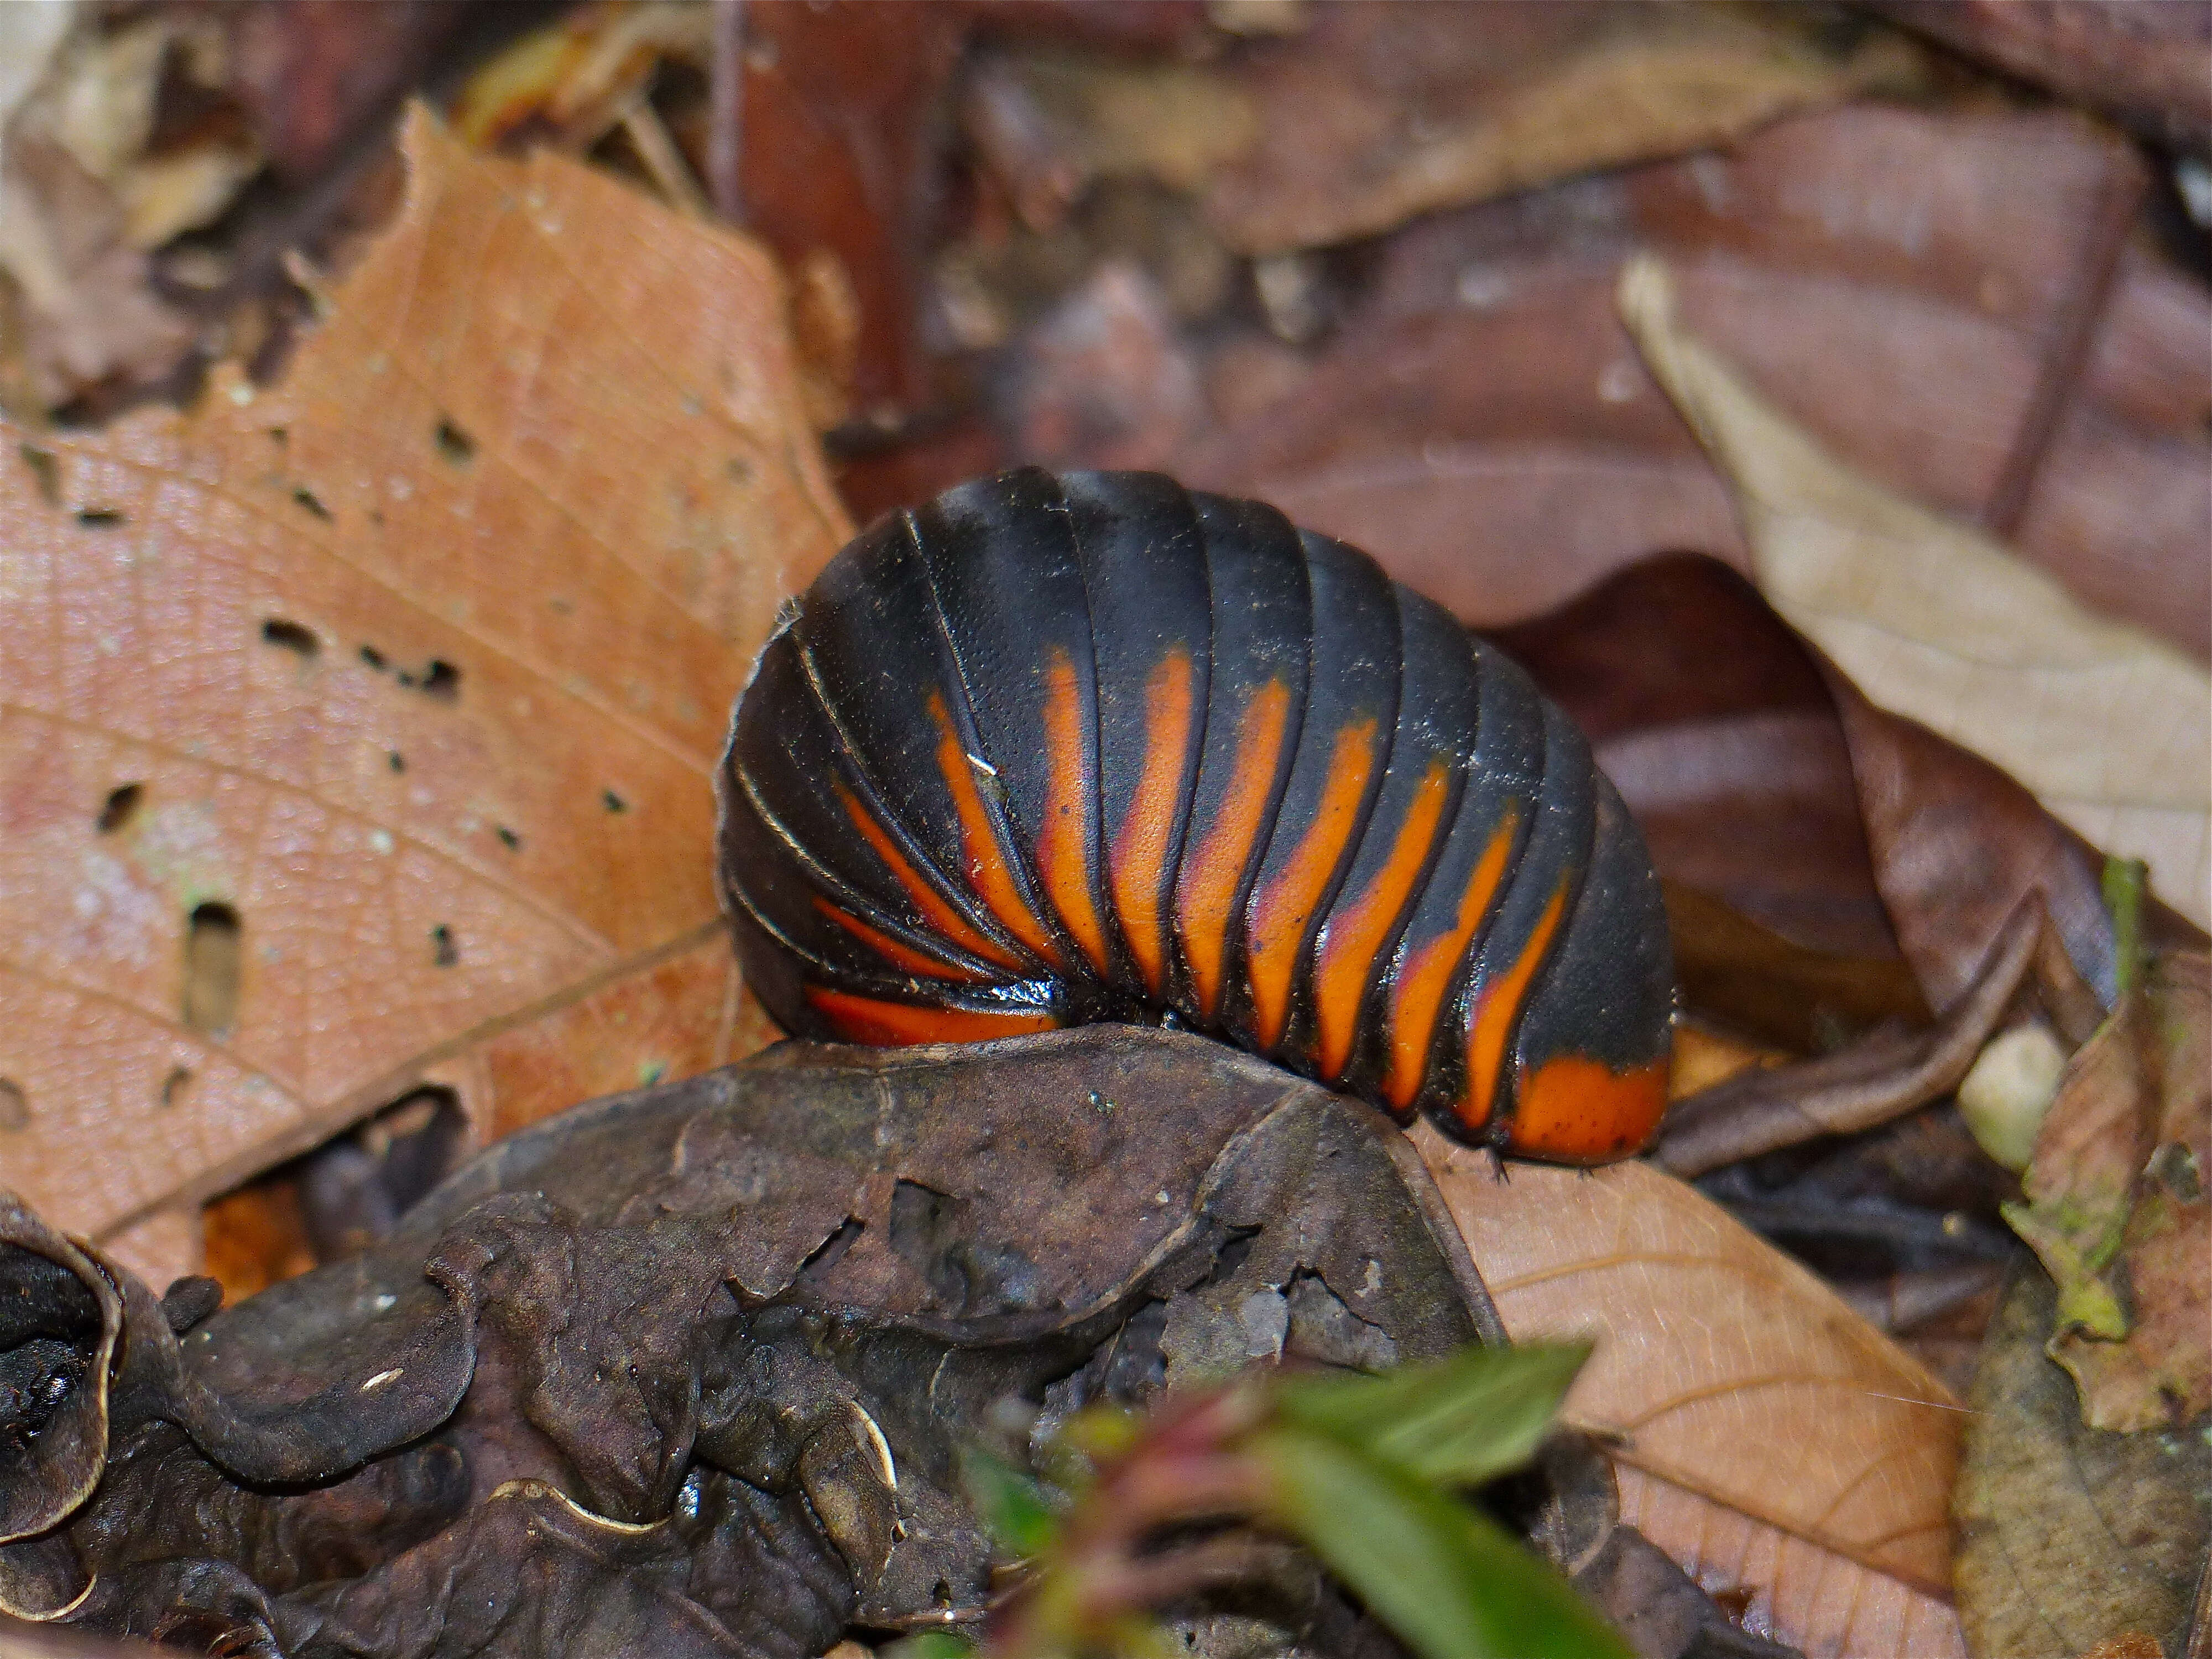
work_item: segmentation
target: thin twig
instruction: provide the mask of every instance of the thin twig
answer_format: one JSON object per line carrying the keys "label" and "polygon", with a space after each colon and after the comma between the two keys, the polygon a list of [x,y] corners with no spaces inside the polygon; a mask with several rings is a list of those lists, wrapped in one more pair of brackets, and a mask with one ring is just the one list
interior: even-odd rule
{"label": "thin twig", "polygon": [[710,216],[713,210],[691,169],[646,94],[641,92],[626,103],[618,120],[633,149],[663,195],[674,205],[701,218]]}
{"label": "thin twig", "polygon": [[744,216],[741,168],[743,127],[745,22],[743,0],[716,0],[711,72],[710,114],[705,163],[707,191],[717,214],[730,224],[742,223]]}

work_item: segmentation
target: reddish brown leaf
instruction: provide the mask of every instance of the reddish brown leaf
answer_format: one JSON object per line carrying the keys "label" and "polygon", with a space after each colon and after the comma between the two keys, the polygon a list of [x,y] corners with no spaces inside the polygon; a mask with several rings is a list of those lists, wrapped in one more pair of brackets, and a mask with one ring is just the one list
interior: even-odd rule
{"label": "reddish brown leaf", "polygon": [[234,93],[250,106],[264,149],[281,175],[295,184],[314,178],[364,124],[391,110],[449,39],[469,21],[470,6],[441,0],[395,0],[368,7],[341,0],[295,0],[285,5],[251,4],[228,9]]}
{"label": "reddish brown leaf", "polygon": [[410,197],[399,220],[338,288],[283,385],[264,392],[227,374],[192,415],[140,414],[105,434],[0,456],[0,568],[15,623],[0,660],[0,884],[9,916],[0,1068],[27,1104],[21,1127],[0,1130],[9,1180],[73,1231],[103,1237],[159,1209],[209,1195],[310,1144],[443,1067],[481,1121],[515,1121],[655,1063],[689,1068],[731,1053],[736,1001],[716,952],[709,777],[730,703],[781,598],[848,534],[799,413],[777,274],[757,246],[676,216],[606,177],[547,156],[517,164],[471,158],[422,117],[409,128]]}
{"label": "reddish brown leaf", "polygon": [[970,24],[960,9],[935,5],[810,5],[800,0],[750,0],[732,19],[740,19],[737,217],[793,267],[826,254],[836,259],[853,295],[860,324],[854,383],[861,415],[892,419],[928,401],[931,375],[917,336],[916,298],[913,286],[933,202],[930,118]]}
{"label": "reddish brown leaf", "polygon": [[2169,143],[2203,149],[2212,146],[2212,16],[2195,5],[2144,5],[2126,0],[1866,0],[1869,6],[2012,73],[2118,115]]}
{"label": "reddish brown leaf", "polygon": [[2212,649],[2202,551],[2212,522],[2200,481],[2212,458],[2203,427],[2206,301],[2200,284],[2145,256],[2126,255],[2077,382],[2061,373],[2087,253],[2111,245],[2106,202],[2140,186],[2141,165],[2124,145],[2072,115],[1946,112],[1863,104],[1778,122],[1730,150],[1558,186],[1409,226],[1381,247],[1374,291],[1311,374],[1193,452],[1184,471],[1209,483],[1277,499],[1297,517],[1364,545],[1481,625],[1515,620],[1555,605],[1627,561],[1674,545],[1746,562],[1733,511],[1610,317],[1601,291],[1637,247],[1663,248],[1681,275],[1683,314],[1788,414],[1872,477],[1921,501],[1973,517],[1989,509],[2037,410],[2056,407],[2056,428],[2027,495],[2021,549],[2082,596],[2203,657]]}

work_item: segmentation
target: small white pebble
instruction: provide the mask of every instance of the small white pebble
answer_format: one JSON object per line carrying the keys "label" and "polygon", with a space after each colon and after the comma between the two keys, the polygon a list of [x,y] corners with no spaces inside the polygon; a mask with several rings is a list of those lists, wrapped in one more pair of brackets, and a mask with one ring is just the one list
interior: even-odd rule
{"label": "small white pebble", "polygon": [[379,1373],[366,1380],[361,1386],[360,1391],[364,1393],[374,1391],[398,1378],[404,1374],[404,1368],[392,1368]]}

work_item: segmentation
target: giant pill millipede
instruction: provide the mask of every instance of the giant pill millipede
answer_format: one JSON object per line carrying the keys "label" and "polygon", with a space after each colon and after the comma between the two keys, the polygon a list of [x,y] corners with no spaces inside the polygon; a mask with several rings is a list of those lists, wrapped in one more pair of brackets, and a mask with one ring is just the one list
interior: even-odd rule
{"label": "giant pill millipede", "polygon": [[1350,546],[1295,527],[1267,505],[1188,491],[1164,476],[1021,471],[969,483],[876,525],[834,558],[770,640],[738,708],[721,775],[721,880],[748,975],[774,1015],[796,1034],[878,1044],[982,1040],[1100,1020],[1175,1024],[1221,1036],[1405,1117],[1417,1109],[1459,1138],[1559,1162],[1601,1163],[1644,1146],[1663,1112],[1673,989],[1664,914],[1644,843],[1577,731],[1512,662]]}

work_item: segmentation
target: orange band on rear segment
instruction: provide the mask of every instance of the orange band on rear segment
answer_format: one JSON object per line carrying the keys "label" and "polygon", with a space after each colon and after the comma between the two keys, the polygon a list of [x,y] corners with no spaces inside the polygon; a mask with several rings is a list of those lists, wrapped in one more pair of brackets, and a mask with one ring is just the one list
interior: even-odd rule
{"label": "orange band on rear segment", "polygon": [[1497,1089],[1503,1069],[1505,1048],[1531,981],[1542,962],[1565,904],[1565,883],[1553,893],[1528,940],[1506,969],[1482,990],[1470,1023],[1466,1092],[1457,1105],[1457,1115],[1467,1129],[1476,1130],[1486,1124],[1494,1109]]}
{"label": "orange band on rear segment", "polygon": [[1214,819],[1197,848],[1184,862],[1177,892],[1178,930],[1192,974],[1200,1017],[1212,1021],[1218,1010],[1224,959],[1235,898],[1272,793],[1288,720],[1290,693],[1281,679],[1272,679],[1253,695],[1239,716],[1237,751],[1230,781]]}
{"label": "orange band on rear segment", "polygon": [[1147,678],[1146,687],[1146,744],[1143,767],[1129,807],[1115,835],[1109,863],[1114,899],[1130,950],[1152,997],[1164,1000],[1166,994],[1164,889],[1180,789],[1188,763],[1193,723],[1191,653],[1186,646],[1172,647]]}
{"label": "orange band on rear segment", "polygon": [[1322,1079],[1333,1082],[1340,1078],[1349,1060],[1359,1011],[1382,941],[1400,915],[1426,864],[1449,792],[1449,768],[1441,757],[1431,763],[1403,820],[1388,859],[1351,905],[1332,915],[1317,957],[1315,975],[1318,1065]]}
{"label": "orange band on rear segment", "polygon": [[1666,1108],[1668,1062],[1664,1059],[1620,1073],[1597,1060],[1571,1054],[1558,1056],[1519,1078],[1508,1150],[1565,1164],[1606,1163],[1639,1151],[1655,1134]]}
{"label": "orange band on rear segment", "polygon": [[1519,805],[1510,803],[1467,882],[1452,930],[1416,950],[1394,978],[1389,1012],[1390,1050],[1383,1095],[1401,1112],[1413,1106],[1423,1084],[1437,1018],[1454,974],[1483,920],[1504,875],[1518,824]]}
{"label": "orange band on rear segment", "polygon": [[933,927],[962,949],[1004,967],[1019,971],[1023,965],[1006,950],[981,934],[919,872],[887,831],[860,801],[841,782],[832,782],[833,791],[861,835]]}
{"label": "orange band on rear segment", "polygon": [[880,957],[909,974],[928,978],[972,982],[988,982],[992,975],[933,957],[875,927],[818,895],[812,900],[816,908],[830,921],[866,944]]}
{"label": "orange band on rear segment", "polygon": [[1286,1024],[1291,987],[1306,929],[1358,824],[1359,808],[1373,769],[1377,722],[1373,718],[1340,728],[1333,746],[1321,801],[1285,869],[1254,896],[1250,912],[1249,978],[1253,995],[1257,1045],[1263,1052],[1276,1046]]}
{"label": "orange band on rear segment", "polygon": [[1037,872],[1042,884],[1068,931],[1099,975],[1105,976],[1109,966],[1103,928],[1094,896],[1086,841],[1090,803],[1095,793],[1089,758],[1094,746],[1085,731],[1075,670],[1066,647],[1055,644],[1049,649],[1043,717],[1048,779],[1044,819],[1037,837]]}
{"label": "orange band on rear segment", "polygon": [[1049,1014],[919,1006],[811,986],[805,989],[805,999],[828,1022],[842,1040],[877,1046],[905,1046],[925,1043],[979,1042],[1054,1029],[1057,1023]]}
{"label": "orange band on rear segment", "polygon": [[1056,968],[1061,965],[1059,953],[1019,892],[974,778],[966,749],[955,730],[942,692],[933,690],[928,695],[927,707],[941,733],[936,759],[959,817],[963,860],[969,885],[1002,924],[1042,961]]}

